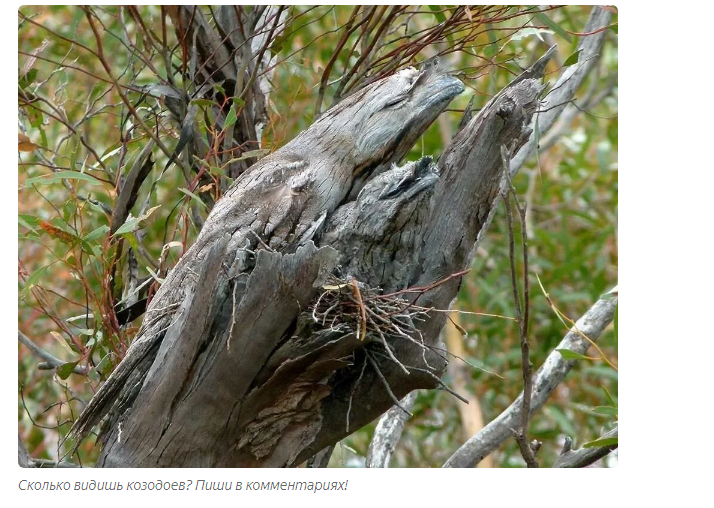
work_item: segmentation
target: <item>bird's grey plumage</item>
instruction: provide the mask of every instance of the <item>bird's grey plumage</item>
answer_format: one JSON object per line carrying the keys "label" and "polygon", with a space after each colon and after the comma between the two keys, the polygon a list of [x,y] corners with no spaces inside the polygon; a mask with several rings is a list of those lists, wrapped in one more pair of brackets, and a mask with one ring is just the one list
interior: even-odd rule
{"label": "bird's grey plumage", "polygon": [[342,277],[353,277],[372,286],[379,287],[388,292],[404,289],[409,283],[412,269],[418,259],[420,250],[420,231],[429,213],[431,190],[438,179],[431,157],[424,157],[418,161],[409,163],[401,167],[395,166],[368,182],[358,195],[357,200],[340,207],[331,218],[321,241],[322,245],[330,245],[340,252],[341,273]]}

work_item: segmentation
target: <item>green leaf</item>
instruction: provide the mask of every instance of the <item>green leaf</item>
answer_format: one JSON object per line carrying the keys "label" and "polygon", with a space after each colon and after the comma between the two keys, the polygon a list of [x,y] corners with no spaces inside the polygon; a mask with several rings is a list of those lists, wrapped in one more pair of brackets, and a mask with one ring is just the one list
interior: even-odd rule
{"label": "green leaf", "polygon": [[487,58],[491,58],[498,54],[499,50],[497,42],[497,38],[493,27],[489,22],[485,26],[486,32],[488,36],[489,42],[488,46],[484,47],[484,54]]}
{"label": "green leaf", "polygon": [[91,242],[104,235],[109,231],[109,226],[105,225],[102,225],[86,235],[83,240],[87,242]]}
{"label": "green leaf", "polygon": [[569,360],[590,360],[591,358],[571,350],[567,349],[556,349],[561,355],[564,359]]}
{"label": "green leaf", "polygon": [[214,101],[207,99],[195,99],[190,102],[190,104],[195,105],[202,107],[209,107],[216,106],[216,104]]}
{"label": "green leaf", "polygon": [[49,174],[31,178],[26,181],[24,187],[27,188],[35,184],[41,185],[59,182],[64,179],[71,180],[79,180],[87,182],[93,185],[101,185],[101,182],[87,174],[75,171],[60,171]]}
{"label": "green leaf", "polygon": [[56,368],[57,375],[60,379],[65,380],[72,374],[74,369],[78,365],[78,361],[66,363]]}
{"label": "green leaf", "polygon": [[49,145],[45,131],[42,127],[42,123],[41,121],[39,126],[38,126],[40,133],[42,145],[40,146],[49,146]]}
{"label": "green leaf", "polygon": [[25,75],[20,78],[19,84],[20,88],[24,89],[31,85],[34,82],[38,72],[38,70],[32,67]]}
{"label": "green leaf", "polygon": [[37,232],[33,226],[28,222],[27,218],[32,217],[31,221],[33,218],[36,225],[38,220],[34,217],[30,216],[25,216],[25,218],[24,219],[22,215],[18,215],[18,223],[22,226],[31,231],[37,233]]}
{"label": "green leaf", "polygon": [[618,408],[617,407],[609,406],[598,406],[592,409],[592,411],[597,414],[613,416],[617,416],[618,412]]}
{"label": "green leaf", "polygon": [[606,447],[616,445],[618,444],[618,437],[613,437],[611,438],[605,438],[599,439],[583,444],[583,448],[602,447]]}
{"label": "green leaf", "polygon": [[[138,217],[134,217],[130,214],[123,225],[114,233],[115,237],[117,235],[130,233],[134,231],[139,228],[139,225],[148,219],[161,205],[157,205],[157,206],[150,208],[145,213]],[[131,247],[135,247],[133,243]]]}
{"label": "green leaf", "polygon": [[118,235],[130,233],[137,229],[139,222],[139,217],[133,217],[130,215],[122,226],[120,226],[114,235]]}
{"label": "green leaf", "polygon": [[443,12],[444,8],[444,6],[434,5],[429,5],[429,9],[432,11],[438,22],[439,23],[443,23],[446,21],[446,17]]}
{"label": "green leaf", "polygon": [[38,269],[29,276],[21,293],[21,297],[24,298],[30,290],[33,287],[38,284],[41,279],[43,279],[46,273],[49,268],[49,265],[42,267]]}
{"label": "green leaf", "polygon": [[208,209],[207,205],[201,199],[201,198],[192,192],[184,188],[179,188],[178,190],[188,196],[206,209]]}
{"label": "green leaf", "polygon": [[237,114],[235,101],[234,103],[227,115],[224,124],[223,129],[226,129],[234,124],[237,120]]}
{"label": "green leaf", "polygon": [[[35,128],[40,128],[42,125],[44,120],[42,112],[36,108],[31,105],[27,110],[28,118],[30,121],[30,125]],[[43,146],[47,146],[46,142]]]}
{"label": "green leaf", "polygon": [[95,368],[95,370],[100,371],[104,371],[107,366],[108,368],[111,363],[112,355],[111,353],[107,353],[100,361]]}
{"label": "green leaf", "polygon": [[564,67],[570,66],[578,62],[579,60],[579,55],[581,50],[578,50],[567,58],[564,63],[563,66]]}
{"label": "green leaf", "polygon": [[540,12],[535,14],[535,18],[540,22],[547,26],[556,33],[568,42],[572,42],[570,35],[562,28],[556,23],[548,17],[545,13]]}
{"label": "green leaf", "polygon": [[100,161],[104,162],[105,161],[114,155],[120,152],[123,147],[121,144],[119,146],[112,149],[107,150],[104,155],[100,158]]}
{"label": "green leaf", "polygon": [[70,162],[69,166],[71,170],[76,169],[77,158],[79,151],[80,139],[79,135],[76,135],[72,138],[75,139],[74,146],[70,154]]}

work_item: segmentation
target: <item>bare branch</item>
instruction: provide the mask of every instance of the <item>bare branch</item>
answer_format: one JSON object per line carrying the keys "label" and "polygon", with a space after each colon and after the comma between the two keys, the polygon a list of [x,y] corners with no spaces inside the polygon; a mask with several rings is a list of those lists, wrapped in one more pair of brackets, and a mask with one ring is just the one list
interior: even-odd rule
{"label": "bare branch", "polygon": [[[605,446],[582,448],[575,450],[570,449],[571,443],[570,438],[566,438],[566,444],[560,456],[554,464],[553,468],[581,468],[590,465],[604,457],[614,450],[618,447],[617,443]],[[598,440],[618,437],[618,428],[617,427],[601,436]]]}
{"label": "bare branch", "polygon": [[[549,111],[536,115],[537,127],[528,141],[514,156],[511,165],[511,175],[515,174],[518,170],[528,159],[537,147],[540,135],[549,130],[573,98],[580,85],[592,69],[605,37],[607,31],[603,30],[593,35],[582,37],[578,45],[579,57],[578,63],[566,68],[542,104],[542,109]],[[590,33],[608,25],[612,16],[611,11],[595,5],[583,32]],[[551,107],[557,103],[558,107]]]}
{"label": "bare branch", "polygon": [[366,461],[366,467],[371,468],[385,468],[389,467],[389,463],[392,455],[401,436],[405,425],[410,416],[401,409],[403,408],[410,412],[413,407],[417,396],[417,391],[413,391],[400,401],[400,407],[394,406],[381,417],[378,423],[373,437],[368,449]]}
{"label": "bare branch", "polygon": [[[520,205],[515,189],[509,177],[510,154],[505,146],[501,146],[502,161],[504,168],[504,173],[508,181],[504,191],[508,232],[509,230],[509,255],[513,296],[518,319],[521,350],[522,372],[524,384],[524,392],[520,426],[518,430],[514,430],[515,437],[527,466],[535,468],[539,467],[535,452],[539,444],[532,445],[528,442],[527,435],[533,382],[532,375],[532,364],[530,360],[530,347],[528,341],[529,295],[528,250],[526,228],[526,212],[524,207]],[[521,246],[523,254],[524,279],[523,300],[522,305],[517,280],[515,254],[513,220],[510,199],[512,193],[519,215],[521,234]]]}
{"label": "bare branch", "polygon": [[[44,362],[38,366],[42,370],[54,369],[67,363],[54,356],[38,346],[30,339],[20,331],[18,329],[18,340],[22,343],[36,356],[42,359]],[[87,371],[86,367],[76,366],[73,369],[73,373],[87,376]]]}
{"label": "bare branch", "polygon": [[[517,428],[521,415],[523,392],[517,399],[500,415],[458,449],[445,463],[443,467],[472,467],[512,436],[510,429]],[[612,320],[617,306],[617,298],[599,300],[582,316],[555,349],[567,349],[583,355],[592,344],[586,338],[595,341]],[[575,364],[576,360],[565,360],[558,351],[552,351],[534,377],[534,389],[532,394],[531,415],[543,406],[549,396]]]}

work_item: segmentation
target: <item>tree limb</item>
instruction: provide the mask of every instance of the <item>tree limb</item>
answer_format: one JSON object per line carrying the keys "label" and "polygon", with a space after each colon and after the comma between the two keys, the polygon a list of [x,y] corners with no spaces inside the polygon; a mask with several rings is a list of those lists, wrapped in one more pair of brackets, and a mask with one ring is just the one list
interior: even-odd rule
{"label": "tree limb", "polygon": [[[476,435],[472,437],[447,460],[443,467],[472,467],[512,436],[511,429],[517,428],[521,415],[523,392],[517,399],[502,413]],[[592,344],[585,337],[595,341],[612,320],[617,306],[617,297],[597,301],[575,324],[555,349],[567,349],[584,355]],[[549,396],[575,364],[576,360],[565,360],[558,351],[552,351],[534,377],[533,383],[534,387],[531,403],[531,415],[542,407]]]}
{"label": "tree limb", "polygon": [[[557,468],[581,468],[592,464],[598,460],[606,456],[611,452],[619,446],[615,444],[604,446],[585,448],[581,448],[576,450],[570,450],[571,442],[567,436],[565,446],[559,457],[552,467]],[[617,427],[606,433],[598,439],[614,438],[618,437],[618,429]]]}
{"label": "tree limb", "polygon": [[[30,339],[18,330],[18,339],[23,344],[36,356],[45,361],[39,365],[41,370],[45,370],[54,369],[68,363],[61,360],[38,346]],[[78,374],[86,376],[88,371],[85,367],[75,366],[72,372]]]}
{"label": "tree limb", "polygon": [[[398,442],[401,437],[405,425],[410,415],[396,405],[395,405],[380,418],[376,427],[374,435],[368,449],[365,466],[369,468],[385,468],[389,467],[389,462]],[[417,395],[417,391],[413,391],[400,401],[401,406],[407,411],[411,411],[414,405]]]}
{"label": "tree limb", "polygon": [[[582,82],[592,69],[596,61],[607,31],[603,30],[592,35],[581,37],[577,49],[580,53],[577,63],[565,69],[556,83],[547,95],[543,102],[542,108],[545,112],[538,113],[537,118],[538,131],[533,134],[524,147],[520,149],[512,159],[511,168],[512,176],[524,164],[536,149],[540,136],[549,130],[575,95]],[[583,32],[590,33],[608,25],[613,15],[610,11],[599,6],[594,6]]]}

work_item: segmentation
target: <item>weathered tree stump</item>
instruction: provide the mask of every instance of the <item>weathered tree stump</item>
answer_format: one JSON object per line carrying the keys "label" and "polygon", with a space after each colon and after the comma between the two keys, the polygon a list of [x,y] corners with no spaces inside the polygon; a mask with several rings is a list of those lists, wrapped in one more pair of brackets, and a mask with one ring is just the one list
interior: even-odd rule
{"label": "weathered tree stump", "polygon": [[532,117],[538,105],[544,60],[503,90],[460,130],[435,165],[429,157],[399,167],[395,166],[454,97],[463,91],[462,83],[432,64],[422,69],[406,69],[370,85],[342,100],[292,141],[244,171],[214,207],[196,241],[170,273],[149,306],[142,326],[126,357],[92,399],[70,433],[81,440],[103,418],[101,467],[236,467],[297,465],[379,416],[412,389],[437,387],[447,361],[438,335],[446,316],[416,307],[447,309],[457,294],[461,272],[470,264],[475,243],[490,219],[503,182],[502,145],[516,153],[529,137]]}

